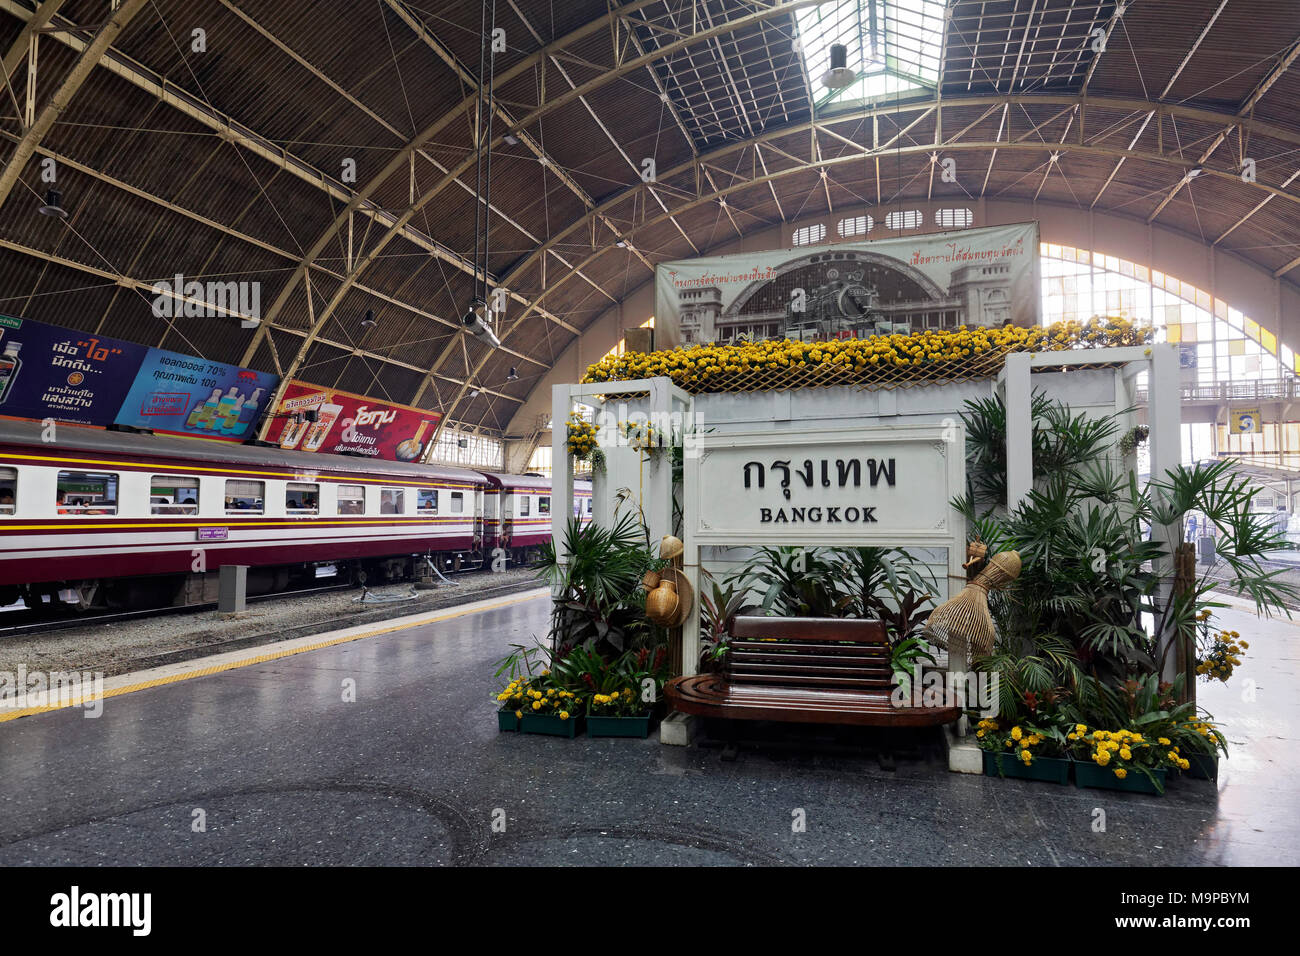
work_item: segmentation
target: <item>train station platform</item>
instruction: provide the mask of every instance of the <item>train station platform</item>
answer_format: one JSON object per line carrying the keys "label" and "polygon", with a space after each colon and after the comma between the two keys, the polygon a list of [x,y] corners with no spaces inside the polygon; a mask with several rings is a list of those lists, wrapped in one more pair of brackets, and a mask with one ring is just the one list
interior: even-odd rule
{"label": "train station platform", "polygon": [[[1300,627],[1284,620],[1262,621],[1238,607],[1222,612],[1223,623],[1251,637],[1251,651],[1231,687],[1202,685],[1202,702],[1224,726],[1233,748],[1217,782],[1182,780],[1160,798],[948,773],[937,735],[917,737],[899,755],[896,772],[884,771],[870,754],[783,746],[744,751],[735,762],[722,762],[716,749],[667,747],[651,739],[565,739],[497,733],[492,661],[547,630],[546,593],[532,592],[113,679],[97,719],[75,706],[0,723],[0,865],[420,865],[639,864],[676,866],[774,864],[1239,865],[1300,863],[1296,742],[1300,705],[1295,694]],[[1256,682],[1254,701],[1241,700],[1242,679]],[[796,811],[803,811],[806,831],[791,831]],[[1094,828],[1098,806],[1106,811],[1104,833]],[[506,820],[505,832],[493,832],[493,815]]]}

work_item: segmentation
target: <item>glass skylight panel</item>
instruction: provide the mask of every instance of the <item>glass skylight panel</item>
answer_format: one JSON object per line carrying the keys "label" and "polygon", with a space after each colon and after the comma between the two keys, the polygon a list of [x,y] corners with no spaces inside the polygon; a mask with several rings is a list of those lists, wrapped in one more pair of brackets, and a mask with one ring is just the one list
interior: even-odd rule
{"label": "glass skylight panel", "polygon": [[[882,98],[937,85],[944,27],[943,0],[839,0],[796,11],[795,18],[804,62],[817,106]],[[830,67],[830,47],[838,42],[846,47],[846,66],[857,73],[857,80],[842,90],[826,90],[820,80]]]}

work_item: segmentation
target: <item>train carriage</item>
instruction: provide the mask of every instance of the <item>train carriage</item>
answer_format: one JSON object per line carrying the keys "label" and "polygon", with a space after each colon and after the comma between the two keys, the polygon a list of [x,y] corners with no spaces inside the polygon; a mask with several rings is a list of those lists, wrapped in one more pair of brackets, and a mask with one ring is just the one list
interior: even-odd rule
{"label": "train carriage", "polygon": [[483,558],[483,494],[490,484],[480,473],[458,468],[292,452],[275,448],[219,444],[59,425],[56,442],[43,442],[40,424],[0,420],[0,602],[59,600],[84,606],[192,603],[195,589],[212,591],[216,569],[225,564],[248,565],[250,594],[282,589],[294,574],[312,573],[318,563],[338,563],[386,581],[412,575],[423,556],[436,556],[445,568]]}

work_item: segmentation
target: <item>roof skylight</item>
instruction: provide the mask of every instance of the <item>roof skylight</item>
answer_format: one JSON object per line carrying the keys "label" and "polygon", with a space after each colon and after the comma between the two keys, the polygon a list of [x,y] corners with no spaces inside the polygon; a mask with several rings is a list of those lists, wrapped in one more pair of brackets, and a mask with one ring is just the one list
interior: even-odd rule
{"label": "roof skylight", "polygon": [[[836,0],[795,11],[798,35],[817,111],[936,86],[939,78],[941,48],[944,26],[944,0]],[[821,76],[830,68],[830,47],[838,42],[847,48],[847,66],[858,74],[857,80],[841,90],[829,90],[821,85]]]}

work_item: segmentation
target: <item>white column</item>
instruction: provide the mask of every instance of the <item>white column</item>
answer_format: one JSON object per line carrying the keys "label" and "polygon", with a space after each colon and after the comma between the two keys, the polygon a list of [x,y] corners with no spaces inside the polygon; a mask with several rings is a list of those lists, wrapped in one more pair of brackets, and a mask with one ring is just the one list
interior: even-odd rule
{"label": "white column", "polygon": [[572,406],[569,385],[552,385],[552,506],[551,510],[552,532],[558,561],[567,564],[567,556],[563,550],[566,527],[573,514],[573,485],[572,464],[567,447],[567,422]]}
{"label": "white column", "polygon": [[[647,482],[643,504],[652,549],[657,549],[661,537],[672,532],[672,521],[671,452],[666,449],[652,454],[645,465]],[[649,410],[651,423],[657,432],[668,420],[673,404],[670,388],[671,380],[666,377],[657,377],[650,380]]]}
{"label": "white column", "polygon": [[1007,482],[1007,506],[1009,511],[1014,510],[1032,489],[1033,475],[1032,422],[1031,357],[1030,353],[1014,353],[1007,356],[1004,367],[1004,397],[1006,412]]}
{"label": "white column", "polygon": [[[1153,480],[1161,480],[1166,472],[1177,467],[1181,460],[1180,371],[1176,347],[1170,343],[1151,346],[1151,362],[1148,410],[1151,475]],[[1169,556],[1155,564],[1153,570],[1162,577],[1159,590],[1162,602],[1168,602],[1172,589],[1173,567],[1172,555],[1174,548],[1182,541],[1183,530],[1181,521],[1174,524],[1152,526],[1152,537],[1164,544]],[[1161,677],[1171,681],[1177,672],[1177,656],[1170,650]],[[1174,631],[1158,635],[1157,657],[1163,653],[1166,645],[1174,639]]]}

